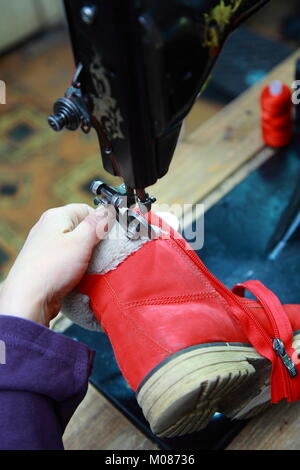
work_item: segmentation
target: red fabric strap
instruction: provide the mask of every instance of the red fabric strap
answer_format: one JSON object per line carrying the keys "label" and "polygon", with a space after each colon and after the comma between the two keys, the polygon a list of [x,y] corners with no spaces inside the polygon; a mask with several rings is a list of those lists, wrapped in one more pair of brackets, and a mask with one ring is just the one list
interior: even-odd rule
{"label": "red fabric strap", "polygon": [[[272,403],[277,403],[285,397],[289,403],[300,399],[300,372],[298,356],[292,346],[293,334],[291,323],[286,313],[279,300],[271,290],[267,289],[260,281],[248,281],[244,283],[236,285],[233,289],[233,293],[243,297],[246,290],[250,291],[258,300],[265,312],[269,321],[267,328],[261,324],[249,307],[242,305],[240,311],[235,313],[240,324],[252,345],[261,355],[272,362],[271,385],[271,399]],[[275,352],[277,346],[279,351]]]}

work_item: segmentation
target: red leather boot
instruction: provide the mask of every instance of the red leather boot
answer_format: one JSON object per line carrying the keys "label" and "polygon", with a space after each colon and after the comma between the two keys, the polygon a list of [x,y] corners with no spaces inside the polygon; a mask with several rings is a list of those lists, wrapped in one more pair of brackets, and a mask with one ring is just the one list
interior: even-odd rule
{"label": "red leather boot", "polygon": [[[164,230],[158,239],[147,242],[112,269],[104,274],[87,274],[78,286],[78,292],[89,297],[91,309],[109,337],[122,374],[134,391],[153,432],[161,436],[171,437],[199,430],[206,426],[215,412],[221,412],[232,418],[244,418],[259,412],[271,402],[276,403],[284,398],[291,402],[300,398],[300,370],[298,364],[298,354],[300,350],[300,307],[291,305],[282,306],[274,294],[257,281],[250,281],[230,291],[212,275],[181,236],[168,227],[168,237]],[[257,297],[257,301],[243,298],[243,292],[246,288]],[[152,224],[159,226],[161,221],[154,214],[150,214]]]}

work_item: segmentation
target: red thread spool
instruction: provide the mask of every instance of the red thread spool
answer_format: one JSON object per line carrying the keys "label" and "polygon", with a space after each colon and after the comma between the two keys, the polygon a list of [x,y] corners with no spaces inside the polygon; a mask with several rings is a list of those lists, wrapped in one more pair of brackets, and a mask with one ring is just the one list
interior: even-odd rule
{"label": "red thread spool", "polygon": [[261,96],[261,110],[262,132],[265,144],[272,147],[285,147],[291,140],[293,132],[292,101],[291,91],[288,86],[278,81],[274,81],[263,89]]}

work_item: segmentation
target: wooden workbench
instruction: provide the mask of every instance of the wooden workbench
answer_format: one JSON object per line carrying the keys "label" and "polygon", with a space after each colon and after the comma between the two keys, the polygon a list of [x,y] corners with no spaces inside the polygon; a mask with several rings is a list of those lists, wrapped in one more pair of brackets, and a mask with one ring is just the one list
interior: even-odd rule
{"label": "wooden workbench", "polygon": [[[262,144],[259,115],[259,96],[266,83],[278,78],[289,85],[293,82],[295,61],[300,55],[299,51],[275,69],[261,82],[247,91],[191,133],[186,134],[178,146],[169,173],[152,190],[160,202],[171,204],[176,203],[204,203],[207,210],[250,173],[273,155],[273,151]],[[87,396],[68,426],[64,440],[66,449],[156,449],[155,445],[146,438],[103,397],[90,386]],[[272,407],[261,416],[253,419],[233,441],[227,449],[290,449],[299,448],[298,438],[300,423],[300,403],[287,405],[283,404]],[[195,117],[201,110],[201,99],[194,108]]]}

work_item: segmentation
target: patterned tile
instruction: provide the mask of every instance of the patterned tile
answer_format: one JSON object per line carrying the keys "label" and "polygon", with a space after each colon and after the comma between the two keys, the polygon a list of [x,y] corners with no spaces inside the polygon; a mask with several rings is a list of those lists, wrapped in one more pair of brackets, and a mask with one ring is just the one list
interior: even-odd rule
{"label": "patterned tile", "polygon": [[17,254],[21,248],[24,241],[23,237],[19,234],[17,229],[13,225],[8,223],[4,220],[0,220],[0,282],[4,280]]}
{"label": "patterned tile", "polygon": [[18,184],[13,183],[9,183],[3,182],[0,181],[0,195],[3,196],[10,197],[15,196],[18,191]]}
{"label": "patterned tile", "polygon": [[1,116],[0,125],[0,161],[14,165],[19,163],[30,157],[32,153],[36,151],[40,147],[48,144],[56,138],[56,134],[49,128],[46,115],[33,108],[25,107],[23,108],[13,109]]}
{"label": "patterned tile", "polygon": [[1,276],[1,272],[2,266],[3,268],[9,259],[9,256],[1,247],[0,245],[0,274]]}
{"label": "patterned tile", "polygon": [[7,169],[1,168],[0,177],[0,206],[2,209],[7,208],[14,210],[18,207],[23,206],[28,203],[32,188],[32,174],[25,172],[16,172],[15,169]]}
{"label": "patterned tile", "polygon": [[10,129],[9,128],[8,135],[7,135],[9,139],[17,143],[25,141],[25,140],[30,138],[30,137],[35,131],[32,127],[25,122],[25,123],[20,122]]}

